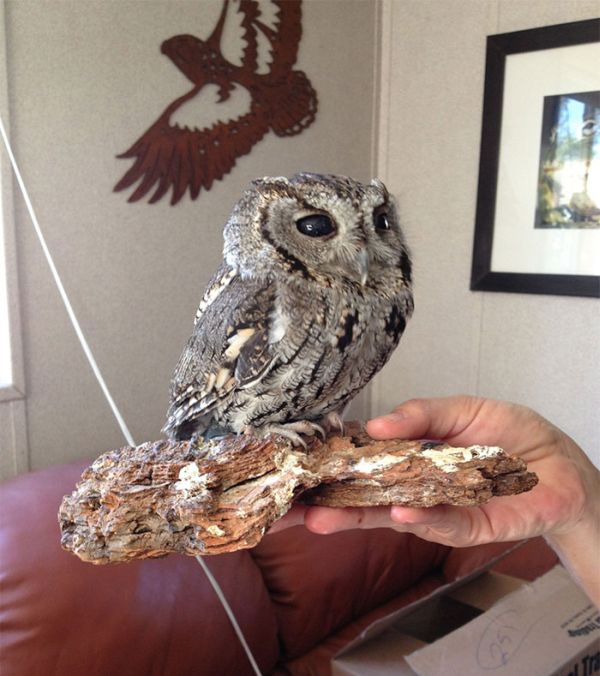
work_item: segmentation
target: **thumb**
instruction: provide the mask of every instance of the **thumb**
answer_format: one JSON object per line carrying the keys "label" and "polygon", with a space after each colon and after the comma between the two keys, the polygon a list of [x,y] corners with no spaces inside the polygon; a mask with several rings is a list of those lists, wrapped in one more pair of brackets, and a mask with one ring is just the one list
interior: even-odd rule
{"label": "thumb", "polygon": [[471,425],[477,417],[485,401],[474,397],[462,396],[454,396],[445,398],[425,399],[415,399],[405,402],[388,414],[370,420],[367,424],[366,429],[370,436],[376,439],[397,438],[417,438],[446,439],[459,435]]}

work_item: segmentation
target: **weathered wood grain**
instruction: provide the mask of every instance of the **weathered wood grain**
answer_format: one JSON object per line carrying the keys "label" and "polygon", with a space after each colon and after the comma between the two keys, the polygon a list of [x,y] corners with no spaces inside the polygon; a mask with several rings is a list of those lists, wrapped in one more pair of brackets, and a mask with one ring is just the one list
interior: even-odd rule
{"label": "weathered wood grain", "polygon": [[296,498],[304,503],[344,507],[400,504],[425,507],[439,504],[478,505],[497,495],[508,495],[530,490],[537,482],[536,475],[528,472],[524,462],[495,447],[475,446],[463,448],[417,441],[374,441],[365,434],[357,423],[348,423],[344,437],[332,436],[325,442],[312,438],[307,449],[295,447],[284,437],[231,436],[194,447],[188,442],[157,441],[104,453],[83,474],[74,492],[63,499],[59,514],[62,546],[83,560],[99,564],[166,555],[175,552],[191,555],[216,554],[255,546],[274,521],[286,513]]}

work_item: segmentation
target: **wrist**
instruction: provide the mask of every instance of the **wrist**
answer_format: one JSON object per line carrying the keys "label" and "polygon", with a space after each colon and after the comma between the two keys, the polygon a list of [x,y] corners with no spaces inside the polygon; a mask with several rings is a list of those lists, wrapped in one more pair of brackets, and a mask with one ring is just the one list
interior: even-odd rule
{"label": "wrist", "polygon": [[598,570],[598,561],[600,557],[600,496],[593,503],[588,511],[570,528],[546,534],[545,538],[547,542],[558,555],[562,563],[572,576],[585,591],[593,602],[600,607],[600,574]]}
{"label": "wrist", "polygon": [[[560,468],[564,471],[562,483],[563,488],[568,487],[568,493],[562,496],[564,502],[565,518],[558,518],[556,523],[546,534],[549,541],[559,544],[579,540],[585,533],[596,545],[600,536],[600,470],[594,465],[586,454],[570,438],[563,435],[561,456],[566,463]],[[567,482],[565,478],[570,476],[576,478],[576,482]]]}

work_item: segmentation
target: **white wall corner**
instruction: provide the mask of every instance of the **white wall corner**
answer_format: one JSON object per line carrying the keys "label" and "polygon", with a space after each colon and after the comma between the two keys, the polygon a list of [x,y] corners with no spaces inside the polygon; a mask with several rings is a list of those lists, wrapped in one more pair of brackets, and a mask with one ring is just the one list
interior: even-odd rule
{"label": "white wall corner", "polygon": [[26,427],[26,416],[25,401],[21,399],[0,403],[0,481],[5,480],[28,471],[30,469]]}
{"label": "white wall corner", "polygon": [[[4,144],[0,141],[0,227],[2,231],[0,254],[4,259],[6,266],[6,289],[8,301],[8,315],[11,367],[11,383],[7,386],[0,388],[0,479],[4,479],[29,470],[29,458],[26,421],[25,380],[19,299],[17,255],[12,171]],[[0,5],[0,99],[0,114],[6,133],[10,138],[10,129],[8,91],[8,80],[5,25],[6,4]]]}

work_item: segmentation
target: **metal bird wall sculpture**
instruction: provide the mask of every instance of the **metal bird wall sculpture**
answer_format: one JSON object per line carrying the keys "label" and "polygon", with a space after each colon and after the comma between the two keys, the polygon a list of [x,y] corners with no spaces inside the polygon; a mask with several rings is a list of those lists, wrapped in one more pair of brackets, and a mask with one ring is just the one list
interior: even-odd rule
{"label": "metal bird wall sculpture", "polygon": [[[303,71],[293,70],[301,36],[301,0],[271,0],[276,8],[274,26],[269,26],[262,18],[259,3],[255,0],[240,0],[235,3],[240,14],[243,44],[240,66],[224,57],[221,44],[225,22],[230,11],[230,0],[224,0],[219,19],[210,37],[204,41],[192,35],[177,35],[163,42],[160,49],[193,84],[193,88],[171,103],[143,135],[125,152],[117,157],[136,160],[115,187],[115,191],[125,190],[137,184],[127,201],[133,202],[143,198],[152,191],[148,202],[155,203],[171,190],[171,205],[177,204],[188,189],[191,198],[196,199],[202,189],[208,190],[214,182],[230,172],[238,158],[250,152],[253,146],[271,129],[277,136],[292,136],[300,133],[314,121],[317,109],[317,94]],[[173,120],[177,110],[197,96],[208,83],[218,86],[218,103],[226,101],[235,87],[240,86],[246,89],[250,97],[249,109],[238,117],[226,122],[218,120],[210,126],[201,129],[182,126]],[[259,73],[258,54],[259,33],[267,39],[270,56],[267,72]]]}

